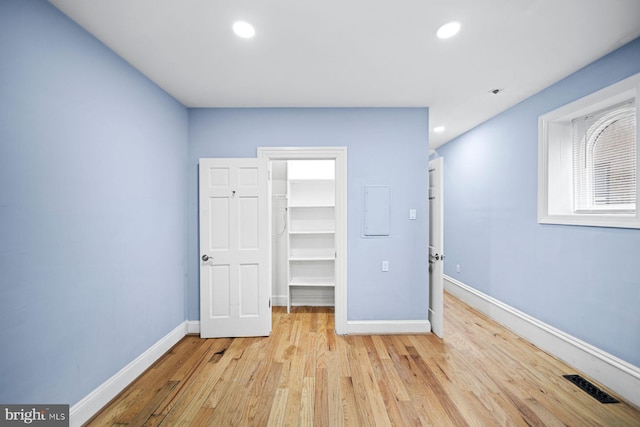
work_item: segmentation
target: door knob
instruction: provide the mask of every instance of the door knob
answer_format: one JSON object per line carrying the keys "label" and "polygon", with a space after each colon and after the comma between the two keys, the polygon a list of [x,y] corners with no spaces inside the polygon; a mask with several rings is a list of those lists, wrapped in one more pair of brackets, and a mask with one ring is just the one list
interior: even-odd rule
{"label": "door knob", "polygon": [[434,260],[437,261],[446,259],[444,253],[443,255],[437,254],[433,255],[429,254],[429,259],[430,261]]}
{"label": "door knob", "polygon": [[201,261],[207,261],[213,258],[211,256],[210,258],[207,254],[203,254],[205,255],[202,255],[201,259],[203,260]]}

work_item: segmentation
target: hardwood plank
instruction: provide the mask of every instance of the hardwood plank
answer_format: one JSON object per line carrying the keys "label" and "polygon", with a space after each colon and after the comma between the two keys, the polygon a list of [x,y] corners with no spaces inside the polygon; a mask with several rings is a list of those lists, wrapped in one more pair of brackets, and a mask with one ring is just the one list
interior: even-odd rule
{"label": "hardwood plank", "polygon": [[287,375],[287,381],[285,386],[288,391],[288,396],[283,426],[294,426],[298,425],[298,421],[300,414],[301,400],[305,365],[304,350],[298,351],[297,349],[292,358]]}
{"label": "hardwood plank", "polygon": [[[355,404],[363,427],[364,426],[374,426],[375,424],[374,412],[373,412],[369,398],[368,390],[369,382],[367,379],[369,375],[369,371],[366,366],[362,366],[359,361],[359,352],[357,346],[350,346],[349,351],[349,357],[352,374],[351,380],[355,397]],[[349,341],[355,342],[357,337],[349,337]]]}
{"label": "hardwood plank", "polygon": [[341,401],[340,403],[343,409],[344,417],[344,426],[359,426],[364,425],[364,421],[361,420],[357,406],[354,387],[353,384],[352,377],[341,377]]}
{"label": "hardwood plank", "polygon": [[381,365],[384,373],[383,379],[389,388],[392,393],[394,397],[397,401],[410,401],[410,397],[408,392],[399,375],[392,360],[389,358],[381,361]]}
{"label": "hardwood plank", "polygon": [[271,406],[270,404],[275,397],[279,379],[281,375],[283,364],[278,362],[272,362],[268,370],[263,370],[266,374],[257,376],[254,384],[251,389],[248,400],[247,409],[243,415],[240,425],[258,425],[262,426],[267,424],[270,414]]}
{"label": "hardwood plank", "polygon": [[121,419],[131,418],[135,417],[140,406],[137,402],[143,400],[145,395],[145,389],[129,388],[123,392],[117,397],[104,409],[91,420],[89,422],[95,425],[110,425],[123,424]]}
{"label": "hardwood plank", "polygon": [[328,355],[327,362],[328,366],[325,370],[327,377],[326,385],[327,389],[328,413],[328,425],[334,427],[339,427],[343,426],[345,417],[342,403],[343,399],[341,392],[341,381],[340,370],[335,368],[338,363],[338,358],[335,351],[331,351]]}
{"label": "hardwood plank", "polygon": [[[383,396],[376,380],[376,373],[374,367],[375,366],[370,357],[374,355],[374,351],[370,351],[367,349],[373,349],[373,344],[370,337],[359,337],[359,341],[363,344],[357,348],[358,359],[355,361],[363,370],[365,374],[360,376],[364,381],[365,388],[367,392],[367,396],[372,410],[373,416],[377,426],[390,426],[392,425]],[[373,357],[373,360],[377,362],[377,358]]]}
{"label": "hardwood plank", "polygon": [[328,393],[329,391],[328,376],[326,368],[319,368],[316,373],[316,381],[315,386],[318,390],[315,394],[314,411],[314,419],[312,425],[321,426],[325,426],[330,425],[329,420],[329,408],[330,406]]}
{"label": "hardwood plank", "polygon": [[[368,354],[374,374],[374,379],[376,383],[391,425],[400,425],[404,426],[411,425],[416,425],[417,420],[405,418],[405,414],[399,409],[394,391],[390,388],[394,385],[388,378],[387,374],[384,367],[384,362],[389,362],[391,359],[379,359],[379,352],[373,350],[369,350]],[[388,357],[388,353],[385,351],[386,356]]]}
{"label": "hardwood plank", "polygon": [[205,339],[188,335],[135,381],[89,422],[88,426],[174,426],[178,425],[297,426],[479,426],[640,426],[640,411],[626,403],[602,405],[563,378],[562,374],[578,372],[510,332],[449,295],[445,293],[445,339],[430,334],[381,336],[335,336],[332,310],[324,307],[295,307],[289,315],[283,307],[274,307],[272,336],[265,338]]}
{"label": "hardwood plank", "polygon": [[170,381],[154,393],[151,393],[152,398],[145,407],[135,414],[135,417],[127,424],[134,425],[144,425],[146,421],[150,418],[161,404],[171,393],[178,384],[176,381]]}
{"label": "hardwood plank", "polygon": [[383,341],[383,337],[379,335],[375,335],[371,337],[372,343],[377,353],[378,358],[382,360],[390,360],[390,357],[387,349],[384,342]]}
{"label": "hardwood plank", "polygon": [[315,409],[315,377],[304,377],[300,403],[300,409],[298,425],[304,427],[314,425]]}
{"label": "hardwood plank", "polygon": [[340,373],[340,377],[344,378],[351,377],[351,373],[350,364],[348,356],[348,345],[345,337],[340,336],[336,338],[336,348],[338,367]]}
{"label": "hardwood plank", "polygon": [[288,394],[288,389],[278,388],[275,392],[275,394],[272,405],[269,412],[269,418],[267,422],[267,427],[279,427],[284,425],[285,412],[287,404]]}
{"label": "hardwood plank", "polygon": [[[215,340],[205,357],[206,363],[202,364],[197,374],[194,374],[191,380],[186,382],[184,392],[176,396],[175,404],[171,408],[165,417],[159,425],[169,427],[187,423],[194,418],[196,413],[204,406],[209,390],[215,389],[215,385],[237,353],[241,353],[246,342],[241,339],[235,340],[223,339],[221,340]],[[219,354],[224,354],[221,358],[217,359]]]}
{"label": "hardwood plank", "polygon": [[260,341],[256,341],[244,338],[248,344],[242,352],[238,354],[232,376],[222,399],[219,399],[215,407],[212,415],[207,422],[208,425],[226,425],[231,419],[237,424],[242,418],[243,414],[247,407],[251,405],[249,398],[250,391],[257,373],[264,369],[265,362],[260,360],[261,350]]}

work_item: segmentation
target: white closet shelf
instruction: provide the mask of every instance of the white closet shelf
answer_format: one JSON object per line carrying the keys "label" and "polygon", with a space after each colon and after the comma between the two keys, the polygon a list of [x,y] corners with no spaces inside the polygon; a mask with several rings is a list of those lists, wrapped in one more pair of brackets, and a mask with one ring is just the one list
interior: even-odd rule
{"label": "white closet shelf", "polygon": [[297,277],[290,280],[289,286],[294,287],[335,287],[335,279],[332,277]]}
{"label": "white closet shelf", "polygon": [[315,178],[289,178],[288,181],[293,183],[300,182],[325,182],[329,181],[331,182],[335,182],[335,179],[329,178],[319,178],[313,177]]}
{"label": "white closet shelf", "polygon": [[289,261],[330,261],[335,260],[335,255],[333,254],[329,254],[331,255],[323,255],[315,256],[311,255],[307,256],[306,255],[298,256],[291,256],[289,257]]}
{"label": "white closet shelf", "polygon": [[[288,165],[287,194],[288,212],[288,275],[289,279],[288,306],[289,310],[293,300],[292,288],[298,288],[295,294],[298,303],[322,304],[328,300],[327,295],[334,299],[335,277],[335,200],[334,161],[302,161],[289,160]],[[310,288],[318,288],[318,292],[312,292]]]}
{"label": "white closet shelf", "polygon": [[335,207],[335,203],[290,203],[289,206],[291,208],[333,208]]}

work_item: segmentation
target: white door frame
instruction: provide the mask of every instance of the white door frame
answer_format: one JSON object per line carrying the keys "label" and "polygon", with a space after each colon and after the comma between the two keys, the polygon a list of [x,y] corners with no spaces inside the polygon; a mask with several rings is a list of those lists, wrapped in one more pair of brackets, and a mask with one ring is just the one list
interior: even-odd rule
{"label": "white door frame", "polygon": [[[257,157],[271,160],[297,160],[320,159],[335,159],[335,180],[336,184],[335,205],[336,209],[335,214],[336,227],[335,231],[336,257],[335,310],[335,332],[340,335],[347,333],[347,213],[347,147],[257,147]],[[271,200],[271,193],[267,198]]]}

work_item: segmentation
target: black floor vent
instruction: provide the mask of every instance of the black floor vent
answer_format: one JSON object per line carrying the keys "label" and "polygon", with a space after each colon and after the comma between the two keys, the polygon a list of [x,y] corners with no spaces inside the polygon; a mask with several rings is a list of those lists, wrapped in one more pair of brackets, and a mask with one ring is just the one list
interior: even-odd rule
{"label": "black floor vent", "polygon": [[567,379],[576,385],[581,389],[601,403],[618,403],[620,402],[607,393],[601,390],[590,382],[579,375],[563,375],[563,377]]}

